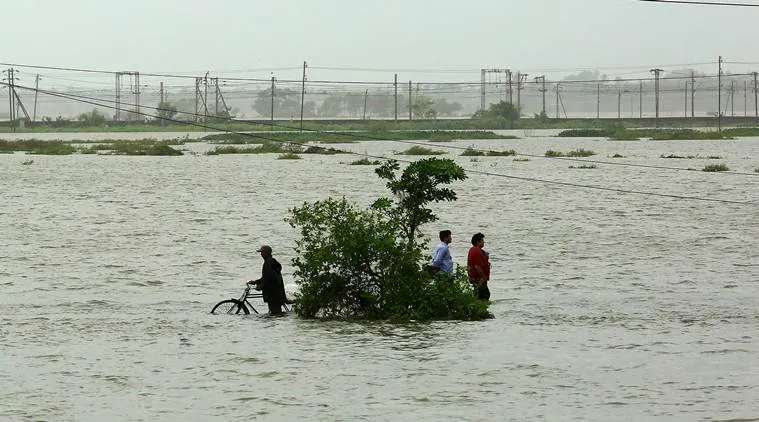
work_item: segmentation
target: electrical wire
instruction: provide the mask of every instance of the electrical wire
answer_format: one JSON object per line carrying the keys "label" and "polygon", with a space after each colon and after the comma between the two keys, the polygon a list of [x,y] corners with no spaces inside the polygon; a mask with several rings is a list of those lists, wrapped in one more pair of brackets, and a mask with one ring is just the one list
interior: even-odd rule
{"label": "electrical wire", "polygon": [[[753,201],[740,201],[660,193],[640,191],[558,181],[510,175],[474,170],[465,170],[470,173],[523,181],[574,187],[621,193],[663,197],[675,199],[703,201],[739,205],[759,205]],[[172,119],[162,119],[170,122],[183,124],[221,132],[233,133],[243,136],[265,140],[271,142],[289,145],[309,146],[323,148],[322,146],[312,145],[279,140],[258,134],[242,132],[232,132],[202,123],[188,122]],[[14,88],[38,92],[48,95],[71,99],[84,103],[112,109],[119,109],[114,106],[95,99],[90,99],[63,94],[52,91],[41,90],[24,86],[14,85]],[[431,146],[431,144],[419,142],[391,140],[368,136],[355,133],[329,132],[330,133],[373,140],[381,140],[399,142],[406,144],[422,145]],[[337,151],[367,158],[387,160],[392,158],[344,150]],[[290,126],[272,123],[258,122],[268,126],[296,130],[300,129]],[[162,117],[142,112],[137,114],[147,117],[158,118]],[[412,161],[393,158],[394,160],[407,163]],[[312,132],[322,133],[322,131],[310,129],[303,129]],[[9,86],[8,82],[0,82],[0,85]],[[144,107],[158,111],[158,107]],[[464,147],[447,146],[450,148],[459,149]],[[646,165],[633,165],[637,167]],[[576,160],[580,161],[591,161],[589,160]]]}
{"label": "electrical wire", "polygon": [[714,1],[700,1],[692,0],[694,1],[684,0],[639,0],[637,1],[645,2],[668,3],[676,4],[697,5],[722,6],[750,7],[759,7],[759,4],[751,3],[720,2]]}

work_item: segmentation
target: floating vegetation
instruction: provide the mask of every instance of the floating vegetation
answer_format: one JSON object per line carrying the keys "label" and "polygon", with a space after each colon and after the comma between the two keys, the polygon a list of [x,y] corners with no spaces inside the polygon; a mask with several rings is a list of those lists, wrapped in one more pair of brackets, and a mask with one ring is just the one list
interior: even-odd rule
{"label": "floating vegetation", "polygon": [[500,151],[495,151],[491,150],[487,152],[487,156],[513,156],[518,154],[515,150],[511,149],[512,150]]}
{"label": "floating vegetation", "polygon": [[28,154],[43,155],[68,155],[73,154],[76,150],[71,144],[60,141],[45,141],[33,139],[28,140],[18,140],[14,141],[0,140],[0,152],[11,153],[23,151]]}
{"label": "floating vegetation", "polygon": [[154,139],[143,139],[139,140],[132,140],[100,141],[100,143],[86,147],[80,148],[80,152],[84,154],[121,155],[148,156],[179,156],[183,155],[182,151],[173,148],[169,145],[174,141],[158,141]]}
{"label": "floating vegetation", "polygon": [[626,157],[620,154],[616,153],[610,158],[626,158]]}
{"label": "floating vegetation", "polygon": [[754,172],[759,173],[759,168],[756,168],[754,171]]}
{"label": "floating vegetation", "polygon": [[469,161],[472,162],[480,162],[481,160],[479,158],[475,157],[471,157]]}
{"label": "floating vegetation", "polygon": [[608,137],[612,136],[613,132],[608,129],[571,129],[562,131],[556,136],[561,137]]}
{"label": "floating vegetation", "polygon": [[361,159],[350,162],[349,165],[379,165],[381,161],[377,160],[372,161],[367,158],[361,158]]}
{"label": "floating vegetation", "polygon": [[673,154],[666,155],[661,153],[660,158],[669,159],[722,159],[725,157],[717,156],[708,156],[704,157],[696,155],[690,155],[684,156]]}
{"label": "floating vegetation", "polygon": [[287,153],[280,154],[278,158],[278,159],[283,160],[294,160],[301,159],[301,158],[298,154],[291,152],[285,152]]}
{"label": "floating vegetation", "polygon": [[461,156],[471,156],[469,157],[484,156],[485,152],[469,147],[463,152],[462,152]]}
{"label": "floating vegetation", "polygon": [[514,162],[527,162],[531,160],[528,158],[520,158],[518,157],[513,159]]}
{"label": "floating vegetation", "polygon": [[395,152],[396,155],[410,155],[414,156],[435,155],[441,155],[445,154],[443,151],[433,150],[432,149],[420,146],[414,146],[406,150],[399,152]]}
{"label": "floating vegetation", "polygon": [[363,131],[347,132],[325,131],[296,132],[280,131],[223,133],[204,136],[201,140],[221,144],[260,144],[268,142],[283,142],[306,143],[312,142],[323,143],[351,143],[359,141],[386,140],[415,140],[444,141],[467,139],[518,139],[514,136],[499,135],[491,131],[480,131],[408,130],[392,131],[382,130],[380,131]]}
{"label": "floating vegetation", "polygon": [[718,172],[729,171],[729,168],[724,164],[711,164],[713,165],[708,165],[703,168],[704,173],[705,172]]}
{"label": "floating vegetation", "polygon": [[558,151],[548,150],[545,154],[546,157],[589,157],[597,154],[594,151],[582,149],[578,149],[565,153]]}
{"label": "floating vegetation", "polygon": [[596,169],[597,167],[598,166],[592,164],[590,165],[585,165],[573,166],[569,166],[570,169]]}
{"label": "floating vegetation", "polygon": [[33,164],[35,160],[29,159],[24,161],[20,164],[24,165],[28,165],[26,166]]}
{"label": "floating vegetation", "polygon": [[346,152],[333,148],[328,148],[317,146],[309,146],[304,149],[301,153],[308,154],[314,154],[331,155],[344,153]]}

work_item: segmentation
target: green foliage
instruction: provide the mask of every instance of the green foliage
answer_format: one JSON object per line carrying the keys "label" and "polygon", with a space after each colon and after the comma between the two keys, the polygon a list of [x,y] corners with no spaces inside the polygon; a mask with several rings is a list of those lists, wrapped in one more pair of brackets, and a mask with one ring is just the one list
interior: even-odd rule
{"label": "green foliage", "polygon": [[0,152],[5,153],[11,153],[19,151],[24,151],[29,154],[42,155],[68,155],[74,153],[75,149],[70,144],[59,141],[47,141],[31,139],[29,140],[18,140],[14,141],[0,140]]}
{"label": "green foliage", "polygon": [[446,152],[436,150],[432,150],[432,149],[420,146],[413,146],[404,151],[399,152],[395,152],[396,155],[410,155],[414,156],[433,155],[442,155]]}
{"label": "green foliage", "polygon": [[586,150],[581,148],[579,149],[573,150],[566,153],[550,150],[546,151],[545,156],[548,157],[587,157],[592,156],[597,154],[591,150]]}
{"label": "green foliage", "polygon": [[759,168],[756,168],[755,170],[754,168],[754,172],[759,173]]}
{"label": "green foliage", "polygon": [[416,226],[437,219],[425,206],[432,201],[455,200],[456,196],[452,190],[437,186],[466,178],[463,169],[452,161],[432,158],[411,163],[398,177],[399,165],[393,160],[375,169],[398,199],[378,198],[370,208],[362,209],[344,199],[328,199],[294,208],[286,220],[291,226],[300,230],[300,239],[296,241],[297,256],[293,261],[295,278],[301,289],[293,308],[302,317],[315,318],[379,319],[399,321],[447,319],[474,320],[492,317],[488,310],[488,303],[478,300],[462,269],[451,279],[431,277],[420,264],[424,258],[424,244],[416,242]]}
{"label": "green foliage", "polygon": [[98,126],[104,125],[106,121],[106,115],[96,109],[94,109],[88,113],[83,113],[78,116],[78,120],[83,123],[87,125]]}
{"label": "green foliage", "polygon": [[469,147],[463,152],[462,152],[461,156],[470,156],[474,157],[479,156],[484,156],[485,154],[483,151],[477,150],[471,147]]}
{"label": "green foliage", "polygon": [[370,160],[367,158],[361,158],[363,159],[356,160],[348,164],[351,165],[379,165],[381,161],[377,160],[373,160],[375,161]]}
{"label": "green foliage", "polygon": [[506,101],[501,101],[501,102],[493,104],[486,110],[479,110],[471,117],[474,119],[503,119],[511,121],[519,120],[521,116],[521,110],[513,104]]}
{"label": "green foliage", "polygon": [[606,129],[571,129],[562,131],[556,136],[561,137],[609,137],[614,133]]}
{"label": "green foliage", "polygon": [[430,202],[453,201],[457,199],[456,193],[452,189],[440,186],[467,179],[465,171],[452,160],[446,159],[429,158],[413,162],[405,168],[399,178],[396,174],[400,167],[397,161],[391,160],[374,170],[380,178],[387,181],[386,186],[397,198],[398,204],[394,211],[396,217],[401,223],[403,237],[411,246],[416,244],[417,230],[420,225],[435,221],[437,217],[429,209],[425,208]]}
{"label": "green foliage", "polygon": [[712,164],[704,167],[703,170],[705,172],[718,172],[729,171],[729,169],[727,165],[723,164]]}
{"label": "green foliage", "polygon": [[581,165],[577,166],[569,166],[570,169],[595,169],[598,167],[595,165]]}
{"label": "green foliage", "polygon": [[759,136],[759,128],[752,127],[754,128],[744,127],[746,128],[734,128],[724,129],[722,132],[723,135],[730,137],[754,137]]}
{"label": "green foliage", "polygon": [[80,153],[87,154],[121,155],[170,156],[180,156],[184,154],[180,151],[175,149],[170,146],[172,142],[168,141],[158,141],[154,139],[143,139],[139,140],[122,140],[106,141],[87,147],[80,148]]}
{"label": "green foliage", "polygon": [[156,114],[158,119],[162,121],[171,120],[177,115],[178,111],[177,107],[168,102],[160,102],[156,109]]}
{"label": "green foliage", "polygon": [[487,152],[487,156],[513,156],[518,154],[515,150],[511,149],[512,150],[496,151],[491,150]]}

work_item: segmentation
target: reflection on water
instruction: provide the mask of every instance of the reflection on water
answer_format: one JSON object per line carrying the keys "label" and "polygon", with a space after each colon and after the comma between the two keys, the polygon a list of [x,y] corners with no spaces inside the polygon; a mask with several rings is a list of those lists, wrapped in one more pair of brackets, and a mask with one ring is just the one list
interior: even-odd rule
{"label": "reflection on water", "polygon": [[[744,201],[759,200],[759,178],[746,175],[648,169],[601,164],[594,170],[568,169],[574,163],[536,158],[516,163],[511,157],[455,158],[465,168],[481,172],[456,186],[459,202],[434,206],[441,220],[426,228],[431,235],[443,227],[453,230],[452,254],[463,265],[471,233],[484,231],[493,262],[493,321],[417,324],[322,322],[259,316],[214,316],[207,313],[216,301],[239,295],[245,281],[260,272],[259,243],[273,244],[290,290],[295,288],[290,265],[296,233],[282,220],[289,208],[328,196],[344,196],[366,205],[385,190],[370,166],[347,166],[350,156],[310,156],[281,162],[274,155],[157,157],[35,156],[33,165],[22,165],[23,155],[2,155],[0,161],[3,178],[0,219],[4,232],[0,252],[0,354],[0,420],[207,420],[230,419],[379,420],[748,420],[759,417],[756,361],[759,356],[758,310],[759,250],[755,246],[759,219],[756,206],[693,201],[591,190],[510,179],[506,175],[677,195]],[[541,155],[547,150],[592,149],[603,162],[616,153],[629,157],[612,161],[700,169],[712,159],[663,162],[659,155],[719,155],[732,170],[749,173],[759,166],[758,140],[679,142],[623,142],[532,138],[512,141],[466,141],[436,144],[436,149],[471,146]],[[395,143],[345,144],[345,149],[386,155],[403,147]]]}

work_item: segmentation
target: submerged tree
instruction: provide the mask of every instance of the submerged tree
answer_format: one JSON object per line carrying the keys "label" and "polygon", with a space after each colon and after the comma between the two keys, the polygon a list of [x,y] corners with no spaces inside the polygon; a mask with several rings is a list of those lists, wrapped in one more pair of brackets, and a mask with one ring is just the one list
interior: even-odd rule
{"label": "submerged tree", "polygon": [[418,233],[418,226],[438,219],[426,206],[431,202],[456,200],[455,191],[440,185],[467,178],[463,169],[451,160],[432,158],[411,163],[398,177],[399,164],[391,160],[377,169],[378,175],[385,180],[396,199],[378,198],[369,208],[361,208],[345,199],[327,199],[292,209],[287,221],[301,232],[301,238],[296,243],[295,278],[301,289],[293,309],[303,317],[411,320],[451,319],[475,320],[490,317],[487,302],[478,300],[462,269],[453,277],[432,277],[423,268],[425,244]]}

